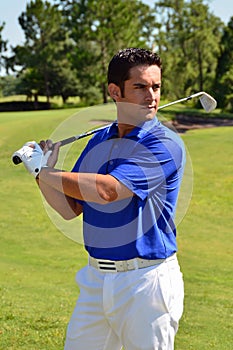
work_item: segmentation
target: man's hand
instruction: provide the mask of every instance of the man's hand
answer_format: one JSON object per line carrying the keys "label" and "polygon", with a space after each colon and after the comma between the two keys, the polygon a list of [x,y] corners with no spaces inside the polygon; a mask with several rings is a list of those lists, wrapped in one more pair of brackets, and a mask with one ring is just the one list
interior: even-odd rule
{"label": "man's hand", "polygon": [[55,144],[53,152],[52,149],[52,143],[49,139],[47,142],[42,141],[38,144],[34,141],[27,142],[21,149],[15,152],[13,156],[17,156],[21,159],[29,173],[30,173],[36,178],[39,174],[42,168],[46,166],[54,167],[57,161],[58,157],[59,149],[60,145],[59,143]]}
{"label": "man's hand", "polygon": [[41,170],[41,168],[47,165],[47,162],[50,155],[51,151],[47,152],[47,154],[44,154],[42,149],[41,148],[35,141],[31,141],[26,143],[21,150],[22,152],[21,159],[29,173],[30,173],[35,177],[37,177]]}
{"label": "man's hand", "polygon": [[47,141],[42,140],[39,144],[42,150],[43,150],[44,156],[47,159],[46,166],[54,168],[55,164],[56,165],[58,158],[59,150],[61,143],[59,142],[53,144],[51,140],[47,140]]}

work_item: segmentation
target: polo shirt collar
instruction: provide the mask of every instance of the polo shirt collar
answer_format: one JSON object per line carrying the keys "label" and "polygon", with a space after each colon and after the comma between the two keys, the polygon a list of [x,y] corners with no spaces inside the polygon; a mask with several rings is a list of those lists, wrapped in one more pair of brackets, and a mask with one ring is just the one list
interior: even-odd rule
{"label": "polo shirt collar", "polygon": [[[160,123],[157,117],[155,117],[151,120],[149,120],[144,122],[137,126],[129,133],[124,137],[126,138],[136,138],[140,139],[141,138],[152,129],[160,124]],[[118,137],[118,124],[116,120],[115,122],[113,122],[109,129],[108,137],[109,139]]]}

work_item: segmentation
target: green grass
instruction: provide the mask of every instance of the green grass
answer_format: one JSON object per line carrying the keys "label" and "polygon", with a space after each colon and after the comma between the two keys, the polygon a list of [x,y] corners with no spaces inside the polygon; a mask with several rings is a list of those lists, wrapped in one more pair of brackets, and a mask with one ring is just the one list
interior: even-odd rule
{"label": "green grass", "polygon": [[[111,105],[109,110],[94,108],[80,111],[74,110],[44,111],[36,112],[0,113],[0,193],[1,197],[0,216],[0,294],[1,298],[0,319],[0,350],[62,350],[66,327],[78,294],[78,290],[74,280],[76,271],[86,263],[86,254],[82,246],[65,237],[50,220],[44,208],[39,190],[33,180],[22,165],[15,166],[11,161],[11,154],[26,141],[33,139],[38,140],[53,135],[55,140],[88,130],[100,124],[100,119],[110,119]],[[225,127],[192,131],[182,136],[188,149],[192,162],[194,177],[193,195],[188,212],[178,228],[179,257],[185,281],[185,309],[176,340],[176,350],[202,349],[230,350],[232,343],[232,248],[233,173],[232,152],[233,128]],[[64,165],[68,169],[73,162],[76,154],[80,152],[86,141],[79,140],[71,148]]]}
{"label": "green grass", "polygon": [[179,227],[179,244],[180,250],[179,255],[184,275],[186,288],[185,313],[180,325],[180,331],[177,336],[177,349],[216,349],[226,350],[231,348],[232,342],[233,300],[232,281],[232,252],[233,246],[232,242],[233,178],[232,147],[233,128],[222,127],[189,132],[183,137],[191,156],[194,174],[194,184],[192,200],[188,213]]}
{"label": "green grass", "polygon": [[[22,101],[26,101],[27,99],[28,98],[24,95],[12,95],[14,96],[10,96],[0,97],[0,103],[3,102]],[[60,107],[64,104],[63,103],[61,96],[56,96],[51,98],[50,99],[50,103]],[[75,104],[73,105],[80,103],[80,99],[77,95],[77,97],[70,97],[67,102],[69,104]],[[39,96],[38,100],[41,102],[46,102],[47,100],[46,96]],[[33,99],[32,100],[33,102]]]}

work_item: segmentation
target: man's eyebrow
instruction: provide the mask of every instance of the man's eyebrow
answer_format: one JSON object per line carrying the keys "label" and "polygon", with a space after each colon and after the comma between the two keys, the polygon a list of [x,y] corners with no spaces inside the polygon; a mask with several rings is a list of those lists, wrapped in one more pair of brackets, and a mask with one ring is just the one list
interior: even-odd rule
{"label": "man's eyebrow", "polygon": [[147,86],[147,84],[141,83],[135,83],[132,85],[136,86],[140,86],[138,87],[143,86]]}
{"label": "man's eyebrow", "polygon": [[[144,87],[148,85],[149,84],[143,83],[134,83],[133,86],[138,87]],[[161,83],[156,83],[152,85],[154,86],[152,87],[157,87],[157,88],[161,87]]]}

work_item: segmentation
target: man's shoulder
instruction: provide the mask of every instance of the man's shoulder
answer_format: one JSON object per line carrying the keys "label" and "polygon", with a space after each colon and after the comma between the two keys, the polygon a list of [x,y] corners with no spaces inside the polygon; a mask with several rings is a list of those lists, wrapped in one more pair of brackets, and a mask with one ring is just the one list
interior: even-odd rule
{"label": "man's shoulder", "polygon": [[151,127],[146,130],[145,131],[140,141],[143,143],[162,143],[164,144],[169,143],[173,143],[178,145],[176,146],[184,147],[184,145],[183,141],[180,136],[174,128],[171,128],[165,125],[161,122],[151,123]]}

